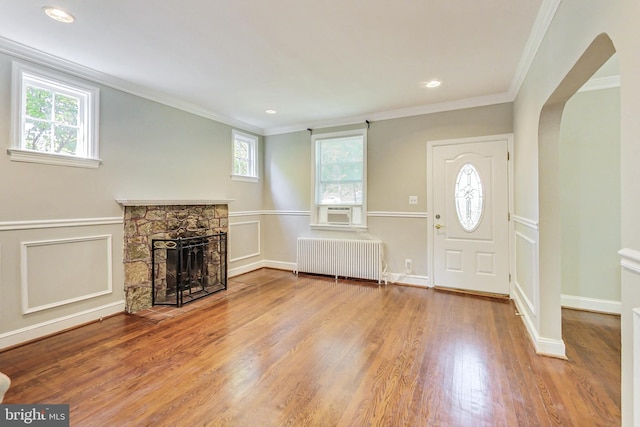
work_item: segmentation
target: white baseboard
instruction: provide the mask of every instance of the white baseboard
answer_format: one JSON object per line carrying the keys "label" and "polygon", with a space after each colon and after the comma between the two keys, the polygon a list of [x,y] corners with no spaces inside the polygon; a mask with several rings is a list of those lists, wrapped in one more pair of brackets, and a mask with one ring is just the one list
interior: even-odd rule
{"label": "white baseboard", "polygon": [[232,268],[228,270],[228,277],[230,278],[236,276],[256,270],[265,267],[264,261],[259,261],[252,263],[248,264],[238,267]]}
{"label": "white baseboard", "polygon": [[537,354],[547,356],[566,359],[566,348],[563,340],[558,340],[540,337],[536,327],[531,318],[528,311],[521,298],[521,297],[516,289],[512,296],[518,311],[523,322]]}
{"label": "white baseboard", "polygon": [[[228,270],[228,277],[233,277],[262,268],[270,268],[291,271],[295,271],[297,266],[295,262],[286,262],[270,260],[264,260],[234,268]],[[389,283],[393,283],[423,287],[430,287],[429,278],[428,276],[413,275],[408,275],[393,273],[389,273]]]}
{"label": "white baseboard", "polygon": [[431,286],[428,276],[413,275],[409,275],[398,273],[388,273],[388,283],[403,285],[408,285],[427,288]]}
{"label": "white baseboard", "polygon": [[284,262],[268,260],[263,260],[230,269],[229,269],[228,273],[228,277],[232,277],[236,276],[256,270],[262,268],[271,268],[290,271],[295,271],[296,267],[296,263]]}
{"label": "white baseboard", "polygon": [[264,263],[265,263],[265,267],[289,271],[295,271],[298,265],[294,262],[285,262],[270,260],[265,260]]}
{"label": "white baseboard", "polygon": [[598,299],[568,295],[561,295],[561,303],[562,307],[570,308],[580,310],[584,310],[612,314],[621,314],[621,302],[619,301]]}
{"label": "white baseboard", "polygon": [[535,345],[536,349],[536,353],[540,355],[564,359],[567,360],[566,353],[566,348],[563,340],[558,340],[541,337],[538,336]]}
{"label": "white baseboard", "polygon": [[90,322],[95,321],[107,316],[124,312],[125,308],[125,301],[119,301],[113,303],[54,319],[44,322],[0,334],[0,349],[6,348],[59,332],[71,328]]}

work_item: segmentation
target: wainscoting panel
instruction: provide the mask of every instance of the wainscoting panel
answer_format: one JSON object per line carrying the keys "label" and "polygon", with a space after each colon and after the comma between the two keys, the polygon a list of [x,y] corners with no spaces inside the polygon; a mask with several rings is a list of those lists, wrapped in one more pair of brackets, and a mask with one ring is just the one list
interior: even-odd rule
{"label": "wainscoting panel", "polygon": [[531,314],[535,316],[538,310],[538,302],[539,286],[537,276],[538,266],[537,253],[537,245],[535,241],[516,230],[515,235],[515,255],[516,259],[515,266],[515,281],[516,291],[519,295],[521,301],[525,303]]}
{"label": "wainscoting panel", "polygon": [[92,218],[66,218],[0,222],[0,241],[2,242],[0,264],[0,349],[15,345],[124,311],[124,275],[122,262],[124,229],[122,217],[96,217]]}
{"label": "wainscoting panel", "polygon": [[[25,242],[21,242],[21,276],[22,310],[23,314],[32,313],[112,293],[113,286],[112,279],[112,235],[93,236]],[[63,284],[63,286],[52,286],[52,284]]]}
{"label": "wainscoting panel", "polygon": [[261,255],[261,223],[258,219],[254,221],[234,222],[229,224],[229,261],[230,263],[250,258],[256,257]]}

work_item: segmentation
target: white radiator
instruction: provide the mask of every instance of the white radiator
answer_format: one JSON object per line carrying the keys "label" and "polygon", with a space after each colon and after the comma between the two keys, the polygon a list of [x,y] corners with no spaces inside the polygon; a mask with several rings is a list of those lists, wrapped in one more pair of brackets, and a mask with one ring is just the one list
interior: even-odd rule
{"label": "white radiator", "polygon": [[319,274],[334,276],[374,280],[381,284],[382,276],[382,241],[373,240],[330,239],[318,238],[297,238],[297,265],[296,272]]}

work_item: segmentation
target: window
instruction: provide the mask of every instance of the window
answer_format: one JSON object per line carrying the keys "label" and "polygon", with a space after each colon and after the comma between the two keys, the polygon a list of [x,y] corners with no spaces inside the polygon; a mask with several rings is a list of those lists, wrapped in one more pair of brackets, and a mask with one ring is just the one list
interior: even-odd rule
{"label": "window", "polygon": [[352,131],[313,135],[312,141],[314,148],[314,204],[312,208],[312,223],[319,226],[330,227],[366,227],[366,130]]}
{"label": "window", "polygon": [[238,180],[242,180],[258,182],[258,168],[257,161],[258,137],[234,130],[232,131],[233,143],[232,151],[233,159],[233,167],[232,178]]}
{"label": "window", "polygon": [[99,166],[98,147],[98,120],[99,90],[75,79],[50,71],[13,62],[13,144],[9,152],[11,160],[94,168]]}

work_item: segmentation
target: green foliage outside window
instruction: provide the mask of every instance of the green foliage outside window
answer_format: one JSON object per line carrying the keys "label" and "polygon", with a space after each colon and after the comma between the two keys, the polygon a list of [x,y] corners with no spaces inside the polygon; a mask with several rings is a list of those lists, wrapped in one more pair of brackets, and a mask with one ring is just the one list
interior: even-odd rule
{"label": "green foliage outside window", "polygon": [[248,143],[241,141],[237,141],[234,145],[234,168],[235,174],[244,176],[249,175],[249,156],[250,152]]}
{"label": "green foliage outside window", "polygon": [[80,118],[80,99],[72,96],[29,84],[26,88],[26,97],[24,120],[24,149],[71,155],[76,155],[81,131],[79,124]]}
{"label": "green foliage outside window", "polygon": [[364,142],[361,136],[331,139],[321,141],[319,147],[319,202],[323,204],[361,204],[363,199],[364,155]]}

